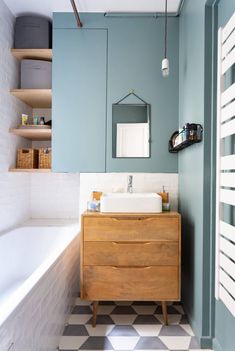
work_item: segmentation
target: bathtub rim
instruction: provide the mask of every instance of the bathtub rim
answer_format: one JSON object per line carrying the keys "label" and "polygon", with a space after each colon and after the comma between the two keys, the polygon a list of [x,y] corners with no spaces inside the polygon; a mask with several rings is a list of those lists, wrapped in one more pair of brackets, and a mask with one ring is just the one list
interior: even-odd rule
{"label": "bathtub rim", "polygon": [[[9,298],[5,307],[3,304],[3,310],[0,314],[0,328],[13,316],[14,312],[17,312],[22,306],[26,298],[30,296],[30,293],[33,293],[42,278],[47,276],[49,273],[55,266],[58,262],[61,256],[74,242],[74,241],[79,240],[80,233],[80,229],[79,224],[76,223],[72,229],[70,224],[67,228],[71,230],[74,229],[74,233],[70,239],[66,241],[66,245],[60,247],[56,250],[43,261],[37,268],[14,292]],[[15,228],[16,229],[27,227],[30,227],[30,223],[29,225],[22,224],[22,225]],[[52,225],[41,225],[40,227],[52,227]],[[38,227],[39,226],[32,226],[32,228]],[[53,227],[57,227],[54,224]],[[66,226],[64,226],[65,230],[66,230]],[[11,231],[7,232],[10,233]],[[79,255],[79,249],[78,252]]]}

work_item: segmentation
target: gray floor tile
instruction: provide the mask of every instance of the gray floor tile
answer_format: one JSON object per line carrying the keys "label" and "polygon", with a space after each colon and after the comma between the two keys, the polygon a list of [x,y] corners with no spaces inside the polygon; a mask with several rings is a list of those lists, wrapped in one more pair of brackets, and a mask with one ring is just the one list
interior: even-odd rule
{"label": "gray floor tile", "polygon": [[115,302],[111,301],[101,301],[100,300],[99,305],[115,305]]}
{"label": "gray floor tile", "polygon": [[167,348],[158,337],[141,337],[137,344],[135,348],[137,350],[167,350]]}
{"label": "gray floor tile", "polygon": [[159,336],[190,336],[185,330],[178,325],[170,325],[168,326],[163,326],[160,331]]}
{"label": "gray floor tile", "polygon": [[189,347],[190,350],[197,349],[197,350],[200,349],[199,345],[197,341],[196,337],[192,337],[191,340]]}
{"label": "gray floor tile", "polygon": [[[191,333],[188,332],[189,328],[184,328],[189,324],[186,314],[181,314],[182,308],[175,309],[174,306],[182,306],[179,302],[168,305],[167,309],[169,316],[169,320],[173,320],[172,324],[168,326],[163,325],[161,302],[152,301],[119,302],[103,301],[98,304],[101,306],[108,306],[100,309],[100,314],[97,315],[97,329],[92,328],[92,306],[86,305],[77,301],[77,305],[74,308],[70,318],[75,318],[84,319],[83,317],[87,316],[86,320],[77,323],[75,322],[65,327],[63,335],[63,338],[67,338],[68,344],[64,344],[66,351],[79,351],[74,348],[74,343],[69,341],[73,338],[83,338],[79,350],[105,350],[122,349],[126,348],[130,350],[131,344],[124,344],[135,339],[135,347],[133,346],[134,350],[168,350],[166,339],[174,339],[172,346],[176,345],[182,348],[182,346],[179,342],[181,338],[188,338],[188,344],[190,339],[189,350],[200,350],[199,346],[195,337],[190,338]],[[144,328],[154,328],[159,328],[156,335],[150,332],[150,334],[145,334],[141,337],[133,325]],[[148,313],[144,314],[141,308],[134,310],[133,306],[139,306],[149,308]],[[147,306],[155,306],[154,311],[155,316],[151,313],[151,308]],[[105,325],[111,327],[106,331]],[[112,316],[115,316],[116,326]],[[169,350],[173,351],[174,347]],[[156,315],[159,315],[159,320]],[[103,330],[98,330],[99,327]],[[185,325],[183,328],[181,324]],[[69,348],[71,343],[71,350]]]}
{"label": "gray floor tile", "polygon": [[154,305],[157,303],[153,301],[141,301],[143,302],[139,301],[135,301],[134,303],[133,301],[133,305],[138,305],[142,306],[149,305]]}
{"label": "gray floor tile", "polygon": [[181,324],[189,324],[189,321],[187,315],[182,315],[182,317],[180,323]]}
{"label": "gray floor tile", "polygon": [[[168,314],[180,314],[179,311],[176,310],[173,305],[171,305],[169,306],[168,304],[167,309]],[[161,305],[158,305],[156,309],[155,314],[162,314],[162,309]]]}
{"label": "gray floor tile", "polygon": [[92,314],[92,310],[90,306],[82,306],[76,305],[73,309],[72,314]]}
{"label": "gray floor tile", "polygon": [[130,315],[136,314],[136,311],[130,306],[116,306],[112,312],[112,314],[132,314]]}
{"label": "gray floor tile", "polygon": [[[104,324],[109,325],[114,324],[114,322],[111,318],[110,316],[106,315],[97,315],[96,323],[99,324]],[[88,322],[87,324],[92,324],[92,317]]]}
{"label": "gray floor tile", "polygon": [[159,320],[152,315],[140,315],[138,316],[137,316],[133,324],[151,324],[149,325],[156,324],[161,324]]}
{"label": "gray floor tile", "polygon": [[89,336],[89,335],[84,325],[73,325],[69,324],[71,325],[66,326],[63,333],[64,336]]}
{"label": "gray floor tile", "polygon": [[110,342],[107,337],[89,337],[85,342],[80,348],[80,350],[113,350],[113,348]]}
{"label": "gray floor tile", "polygon": [[132,326],[128,325],[116,325],[108,335],[109,336],[139,336],[139,335],[135,329]]}

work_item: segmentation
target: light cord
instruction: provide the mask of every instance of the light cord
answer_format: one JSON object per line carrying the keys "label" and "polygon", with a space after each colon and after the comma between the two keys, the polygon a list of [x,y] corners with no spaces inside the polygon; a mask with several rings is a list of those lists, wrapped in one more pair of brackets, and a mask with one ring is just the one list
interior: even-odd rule
{"label": "light cord", "polygon": [[165,48],[164,57],[167,58],[167,0],[165,0]]}

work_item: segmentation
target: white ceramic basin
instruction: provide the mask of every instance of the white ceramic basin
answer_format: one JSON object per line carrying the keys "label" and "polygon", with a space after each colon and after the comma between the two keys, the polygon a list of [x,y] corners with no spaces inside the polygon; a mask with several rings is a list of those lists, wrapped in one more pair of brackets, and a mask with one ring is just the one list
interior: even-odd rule
{"label": "white ceramic basin", "polygon": [[160,196],[155,193],[105,193],[101,196],[100,205],[100,212],[121,212],[148,213],[158,213],[162,212],[162,200],[161,196]]}

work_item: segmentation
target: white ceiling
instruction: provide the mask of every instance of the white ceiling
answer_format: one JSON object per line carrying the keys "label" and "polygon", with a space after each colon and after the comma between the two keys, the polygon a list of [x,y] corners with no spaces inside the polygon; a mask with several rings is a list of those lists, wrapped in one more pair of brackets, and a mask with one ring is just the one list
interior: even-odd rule
{"label": "white ceiling", "polygon": [[[164,12],[165,4],[165,0],[75,0],[79,11],[80,12],[150,12]],[[23,14],[28,14],[35,13],[43,15],[48,17],[52,17],[52,12],[71,12],[72,8],[69,0],[4,0],[6,4],[10,9],[15,16]],[[168,0],[168,12],[176,13],[182,0]]]}

